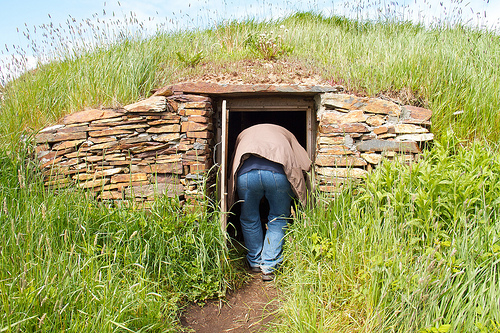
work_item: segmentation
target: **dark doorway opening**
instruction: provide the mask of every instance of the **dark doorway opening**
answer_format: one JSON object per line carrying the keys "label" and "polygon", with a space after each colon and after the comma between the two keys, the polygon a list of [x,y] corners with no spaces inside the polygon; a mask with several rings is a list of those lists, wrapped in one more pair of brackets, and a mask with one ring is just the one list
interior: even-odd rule
{"label": "dark doorway opening", "polygon": [[278,112],[268,111],[231,112],[229,113],[228,140],[228,156],[230,162],[233,155],[235,142],[238,134],[247,128],[259,124],[268,123],[278,125],[284,127],[294,134],[297,139],[302,146],[307,150],[306,141],[307,136],[306,121],[306,112],[302,111],[280,111]]}

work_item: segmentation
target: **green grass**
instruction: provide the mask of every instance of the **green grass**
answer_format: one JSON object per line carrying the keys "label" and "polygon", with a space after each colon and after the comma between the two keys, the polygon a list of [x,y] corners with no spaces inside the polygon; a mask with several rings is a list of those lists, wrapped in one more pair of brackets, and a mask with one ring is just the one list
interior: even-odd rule
{"label": "green grass", "polygon": [[[311,13],[298,13],[280,21],[259,23],[253,20],[238,22],[224,22],[208,30],[170,33],[162,32],[148,39],[133,37],[105,46],[89,45],[89,49],[40,67],[5,87],[5,100],[1,107],[0,120],[0,134],[15,142],[23,128],[36,130],[54,122],[65,114],[88,107],[123,105],[148,95],[150,90],[203,72],[199,67],[185,66],[178,56],[189,59],[198,54],[203,54],[202,62],[218,64],[222,74],[226,64],[249,58],[266,57],[265,51],[256,51],[251,41],[263,34],[280,35],[280,46],[290,58],[311,65],[324,79],[343,84],[351,91],[373,96],[383,92],[410,92],[414,96],[406,101],[433,109],[433,131],[438,138],[451,128],[457,138],[497,141],[500,137],[495,127],[500,124],[498,117],[500,82],[498,73],[500,66],[500,37],[492,32],[459,26],[428,29],[419,25],[389,21],[377,23],[364,23],[337,17],[325,17]],[[458,116],[453,113],[462,111]]]}
{"label": "green grass", "polygon": [[500,161],[496,146],[475,144],[467,149],[454,150],[440,145],[426,153],[423,160],[409,166],[397,163],[386,163],[370,175],[366,183],[355,189],[348,189],[332,201],[320,200],[317,208],[300,212],[290,232],[285,255],[286,261],[280,282],[285,294],[285,301],[282,308],[283,322],[277,325],[276,331],[303,332],[431,332],[439,327],[443,330],[449,327],[451,332],[497,332],[500,319],[498,304],[500,297],[500,227],[498,220],[500,213]]}
{"label": "green grass", "polygon": [[[180,330],[178,316],[186,301],[202,302],[209,297],[223,297],[227,289],[238,283],[234,254],[228,250],[214,203],[208,197],[198,212],[186,213],[176,200],[159,199],[149,211],[105,205],[73,189],[46,191],[29,156],[31,147],[21,139],[71,113],[84,108],[120,106],[149,95],[151,89],[203,74],[203,64],[210,64],[218,73],[229,74],[241,60],[278,57],[313,69],[332,84],[343,84],[350,92],[373,96],[383,94],[434,110],[432,131],[436,136],[436,143],[417,164],[384,163],[360,186],[347,189],[333,199],[318,196],[315,208],[300,208],[287,237],[283,273],[277,278],[282,296],[280,314],[270,331],[284,332],[500,332],[499,302],[500,227],[498,223],[500,198],[500,158],[498,154],[500,97],[500,37],[493,32],[456,25],[437,25],[431,28],[391,19],[370,23],[337,17],[327,17],[310,12],[296,14],[275,22],[227,21],[201,31],[160,32],[145,39],[135,27],[123,26],[123,34],[92,28],[83,33],[73,28],[72,40],[81,42],[81,50],[68,50],[60,39],[56,60],[41,66],[2,87],[3,99],[0,103],[0,294],[1,302],[0,331],[168,331]],[[255,47],[257,37],[270,34],[282,36],[270,49]]]}
{"label": "green grass", "polygon": [[165,198],[157,201],[150,211],[121,208],[96,202],[93,198],[73,189],[60,189],[56,193],[45,189],[31,162],[22,158],[24,145],[14,154],[0,153],[0,195],[2,199],[0,213],[0,331],[28,331],[51,332],[55,329],[86,332],[137,331],[179,331],[179,312],[187,301],[201,301],[214,297],[223,297],[227,289],[233,287],[235,275],[228,250],[218,217],[206,201],[196,213],[183,212],[178,201]]}

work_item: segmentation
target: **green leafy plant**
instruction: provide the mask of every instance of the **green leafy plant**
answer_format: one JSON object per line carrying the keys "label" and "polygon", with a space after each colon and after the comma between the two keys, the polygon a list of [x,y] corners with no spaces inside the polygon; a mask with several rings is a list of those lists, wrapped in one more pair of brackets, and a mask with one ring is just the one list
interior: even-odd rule
{"label": "green leafy plant", "polygon": [[178,59],[181,63],[187,67],[195,68],[203,59],[204,58],[203,51],[199,51],[198,53],[192,54],[177,52],[176,53]]}

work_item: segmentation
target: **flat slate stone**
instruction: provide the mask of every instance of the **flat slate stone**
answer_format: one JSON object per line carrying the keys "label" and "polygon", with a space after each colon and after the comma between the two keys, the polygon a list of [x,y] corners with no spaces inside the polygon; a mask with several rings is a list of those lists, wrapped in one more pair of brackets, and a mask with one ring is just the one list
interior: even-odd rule
{"label": "flat slate stone", "polygon": [[326,125],[320,125],[320,133],[326,133],[324,134],[333,133],[364,133],[369,132],[368,126],[366,124],[362,123],[345,123],[347,124],[342,124],[337,126],[333,125],[332,126]]}
{"label": "flat slate stone", "polygon": [[109,118],[113,118],[118,117],[123,115],[124,113],[112,110],[106,110],[92,109],[78,112],[68,115],[63,118],[62,123],[66,125],[71,124],[80,123],[84,123],[102,119]]}
{"label": "flat slate stone", "polygon": [[320,125],[328,125],[341,124],[341,120],[344,115],[346,115],[347,114],[342,112],[336,111],[330,111],[330,110],[321,114],[319,118],[320,122]]}
{"label": "flat slate stone", "polygon": [[424,133],[422,134],[407,134],[398,136],[395,140],[398,141],[415,141],[417,142],[430,141],[434,139],[434,134],[430,133]]}
{"label": "flat slate stone", "polygon": [[[366,99],[360,103],[359,108],[360,109],[366,112],[378,114],[381,114],[395,116],[400,116],[401,112],[401,107],[398,105],[392,102],[380,99],[374,98]],[[358,108],[356,104],[352,106]]]}
{"label": "flat slate stone", "polygon": [[411,134],[426,133],[430,132],[427,129],[417,125],[411,124],[396,124],[395,126],[394,124],[395,133],[400,134]]}
{"label": "flat slate stone", "polygon": [[80,150],[84,151],[92,151],[108,149],[115,147],[118,145],[117,141],[112,141],[110,142],[106,142],[93,145],[83,149]]}
{"label": "flat slate stone", "polygon": [[326,87],[322,86],[316,86],[284,85],[262,84],[221,84],[205,82],[186,82],[173,85],[166,88],[175,92],[181,92],[189,94],[219,94],[223,95],[232,94],[263,93],[267,94],[278,93],[314,93],[337,92],[343,90],[343,87],[339,86]]}
{"label": "flat slate stone", "polygon": [[320,136],[318,140],[318,145],[333,145],[344,144],[345,142],[345,137],[343,136]]}
{"label": "flat slate stone", "polygon": [[377,152],[388,151],[392,151],[410,153],[420,153],[421,151],[416,142],[402,142],[379,140],[368,140],[360,143],[356,145],[357,149],[362,152],[371,151]]}
{"label": "flat slate stone", "polygon": [[374,116],[370,116],[365,122],[371,126],[373,126],[377,127],[383,125],[386,121],[385,117],[381,115],[372,115]]}
{"label": "flat slate stone", "polygon": [[163,174],[165,173],[182,174],[183,172],[183,168],[182,163],[177,162],[175,163],[167,163],[148,165],[131,165],[131,171],[134,172],[142,172],[155,174],[153,173],[159,173]]}
{"label": "flat slate stone", "polygon": [[91,124],[93,126],[115,126],[112,124],[122,123],[126,117],[127,116],[122,116],[114,118],[109,118],[97,120],[92,121]]}
{"label": "flat slate stone", "polygon": [[[351,155],[355,153],[350,149],[350,148],[345,145],[320,145],[318,150],[318,154],[329,155]],[[343,142],[345,140],[342,140],[342,144]]]}
{"label": "flat slate stone", "polygon": [[324,94],[322,97],[322,101],[327,109],[336,109],[340,111],[346,110],[362,110],[369,113],[397,116],[401,115],[401,107],[398,105],[392,102],[376,98],[358,97],[353,95],[343,94]]}
{"label": "flat slate stone", "polygon": [[89,132],[89,136],[92,137],[109,137],[117,135],[126,134],[131,134],[135,132],[131,130],[119,129],[111,128],[109,129],[93,131]]}
{"label": "flat slate stone", "polygon": [[186,121],[188,122],[183,122],[181,126],[181,132],[188,132],[203,131],[212,130],[213,127],[212,124],[204,123],[206,124],[201,123]]}
{"label": "flat slate stone", "polygon": [[51,143],[65,141],[72,141],[76,140],[85,139],[87,138],[87,134],[86,132],[82,132],[66,133],[54,132],[56,133],[40,133],[35,136],[35,139],[37,144],[42,143]]}
{"label": "flat slate stone", "polygon": [[169,147],[168,146],[168,144],[166,144],[155,142],[144,142],[146,143],[141,143],[136,146],[126,147],[128,148],[123,148],[120,145],[120,149],[129,149],[132,153],[137,154],[138,154],[146,152],[155,151]]}
{"label": "flat slate stone", "polygon": [[66,155],[75,151],[75,149],[71,148],[66,148],[68,149],[56,150],[52,150],[47,154],[46,154],[39,158],[40,162],[43,163],[52,160],[56,157],[62,156],[66,156]]}
{"label": "flat slate stone", "polygon": [[[183,156],[183,160],[184,164],[190,164],[192,162],[204,162],[207,160],[207,156],[203,154],[197,155],[192,155],[184,154]],[[159,164],[161,160],[158,160],[158,162]]]}
{"label": "flat slate stone", "polygon": [[182,154],[170,154],[166,155],[159,155],[156,160],[157,163],[165,163],[180,162],[182,159]]}
{"label": "flat slate stone", "polygon": [[361,157],[369,163],[375,165],[380,163],[383,157],[381,154],[369,153],[363,153],[365,154],[361,154]]}
{"label": "flat slate stone", "polygon": [[190,109],[187,108],[179,110],[179,114],[182,116],[193,116],[191,115],[198,116],[210,116],[212,112],[210,110],[202,109]]}
{"label": "flat slate stone", "polygon": [[163,87],[161,88],[160,88],[154,92],[153,96],[163,96],[167,97],[173,95],[173,91],[167,87]]}
{"label": "flat slate stone", "polygon": [[168,142],[178,140],[180,139],[180,133],[165,133],[167,134],[163,134],[156,136],[152,137],[153,140],[159,142]]}
{"label": "flat slate stone", "polygon": [[388,128],[387,126],[378,126],[380,127],[376,127],[373,129],[373,133],[377,135],[387,133],[389,129]]}
{"label": "flat slate stone", "polygon": [[355,96],[347,94],[338,94],[328,93],[330,94],[325,94],[321,96],[322,103],[326,108],[331,109],[340,109],[347,110],[351,109],[352,105],[358,102],[360,99]]}
{"label": "flat slate stone", "polygon": [[203,116],[199,116],[193,115],[192,116],[188,116],[188,121],[190,121],[200,123],[211,123],[211,119],[207,117]]}
{"label": "flat slate stone", "polygon": [[85,180],[94,179],[99,179],[103,177],[110,176],[117,174],[123,171],[125,169],[123,168],[110,168],[112,169],[107,169],[99,171],[97,171],[94,173],[81,173],[72,177],[73,179],[82,181]]}
{"label": "flat slate stone", "polygon": [[61,178],[63,179],[58,179],[50,180],[44,183],[45,187],[46,186],[53,187],[51,186],[58,187],[65,187],[73,183],[70,178]]}
{"label": "flat slate stone", "polygon": [[198,173],[203,172],[209,169],[209,165],[206,163],[194,163],[189,165],[189,169],[191,174],[195,174]]}
{"label": "flat slate stone", "polygon": [[361,178],[365,177],[368,173],[366,170],[359,168],[347,168],[325,167],[317,167],[316,170],[318,174],[328,177],[353,178]]}
{"label": "flat slate stone", "polygon": [[184,104],[184,108],[187,109],[207,109],[211,107],[211,103],[209,102],[187,102]]}
{"label": "flat slate stone", "polygon": [[180,132],[181,128],[182,127],[178,124],[173,124],[169,125],[166,125],[154,127],[151,127],[145,131],[148,133],[153,133],[157,134],[162,133],[169,133]]}
{"label": "flat slate stone", "polygon": [[116,174],[111,177],[111,183],[122,183],[131,182],[144,181],[148,180],[147,175],[146,173],[134,173],[130,174]]}
{"label": "flat slate stone", "polygon": [[332,166],[336,167],[337,166],[341,167],[350,166],[363,166],[367,165],[366,160],[353,156],[340,156],[321,154],[317,154],[315,161],[316,165],[321,166]]}
{"label": "flat slate stone", "polygon": [[150,141],[152,138],[152,136],[148,134],[146,135],[141,135],[133,137],[120,139],[120,144],[123,145],[139,143],[146,142]]}
{"label": "flat slate stone", "polygon": [[107,136],[105,137],[96,137],[90,138],[82,144],[82,147],[85,147],[90,146],[96,144],[104,143],[108,142],[117,141],[117,138],[113,136]]}
{"label": "flat slate stone", "polygon": [[197,132],[187,132],[186,135],[189,138],[197,138],[206,139],[210,139],[213,137],[213,133],[211,132],[203,131],[199,131]]}
{"label": "flat slate stone", "polygon": [[384,139],[395,138],[397,135],[393,133],[385,133],[383,134],[377,135],[377,139]]}
{"label": "flat slate stone", "polygon": [[206,96],[187,94],[175,94],[166,98],[170,101],[174,101],[179,103],[190,102],[210,102],[212,101],[210,97]]}
{"label": "flat slate stone", "polygon": [[68,166],[72,166],[77,164],[81,161],[77,158],[73,158],[65,161],[60,162],[58,165],[62,167]]}
{"label": "flat slate stone", "polygon": [[106,178],[103,178],[99,179],[90,181],[86,181],[78,184],[78,187],[83,188],[90,188],[101,187],[107,184],[110,180]]}
{"label": "flat slate stone", "polygon": [[148,198],[160,195],[165,195],[169,197],[177,196],[183,193],[184,189],[183,185],[177,184],[172,184],[161,183],[157,184],[151,184],[139,186],[134,186],[125,190],[126,197],[135,197],[139,196]]}
{"label": "flat slate stone", "polygon": [[112,127],[110,125],[110,129],[112,128],[116,130],[136,130],[142,128],[146,128],[150,126],[147,124],[139,124],[135,123],[137,124],[120,125]]}
{"label": "flat slate stone", "polygon": [[79,140],[75,140],[65,141],[58,144],[55,144],[52,149],[55,150],[62,150],[70,148],[74,148],[85,141],[85,139],[81,139]]}
{"label": "flat slate stone", "polygon": [[167,101],[166,97],[162,96],[153,96],[147,99],[125,106],[124,109],[129,112],[163,112],[167,110]]}
{"label": "flat slate stone", "polygon": [[[112,118],[110,122],[105,122],[107,119],[99,121],[95,121],[91,122],[91,124],[90,129],[99,127],[104,128],[108,127],[106,128],[117,126],[123,126],[137,124],[143,123],[147,121],[146,117],[138,116],[140,117],[130,118],[123,117],[121,118]],[[115,122],[115,119],[119,119],[117,120]]]}
{"label": "flat slate stone", "polygon": [[414,106],[406,105],[402,107],[402,111],[405,116],[406,116],[403,121],[406,123],[417,124],[430,124],[430,120],[432,116],[432,111],[424,108]]}
{"label": "flat slate stone", "polygon": [[123,189],[127,187],[133,186],[146,185],[151,183],[148,181],[140,181],[138,182],[132,182],[116,183],[108,184],[102,187],[102,190],[117,190],[121,191]]}
{"label": "flat slate stone", "polygon": [[98,197],[98,200],[119,200],[123,199],[123,193],[120,191],[102,191]]}
{"label": "flat slate stone", "polygon": [[358,123],[365,122],[369,116],[362,110],[354,110],[344,115],[341,119],[341,123],[343,124],[348,123]]}
{"label": "flat slate stone", "polygon": [[53,133],[62,128],[66,126],[61,124],[56,124],[58,125],[55,125],[45,128],[40,131],[40,133]]}

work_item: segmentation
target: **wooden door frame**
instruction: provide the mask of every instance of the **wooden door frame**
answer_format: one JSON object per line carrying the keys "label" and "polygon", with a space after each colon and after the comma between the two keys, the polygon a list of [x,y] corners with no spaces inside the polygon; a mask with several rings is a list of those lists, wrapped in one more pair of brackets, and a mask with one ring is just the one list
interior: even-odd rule
{"label": "wooden door frame", "polygon": [[311,160],[314,160],[316,144],[316,133],[317,127],[315,102],[313,98],[295,95],[284,97],[256,96],[248,97],[234,97],[222,98],[217,102],[216,143],[217,148],[215,153],[216,163],[220,166],[218,190],[218,199],[220,200],[221,220],[221,226],[225,231],[227,224],[227,217],[230,209],[227,205],[227,184],[229,163],[227,154],[228,146],[229,117],[231,112],[246,112],[259,111],[280,112],[301,111],[306,112],[306,122],[305,126],[306,134],[306,150]]}

